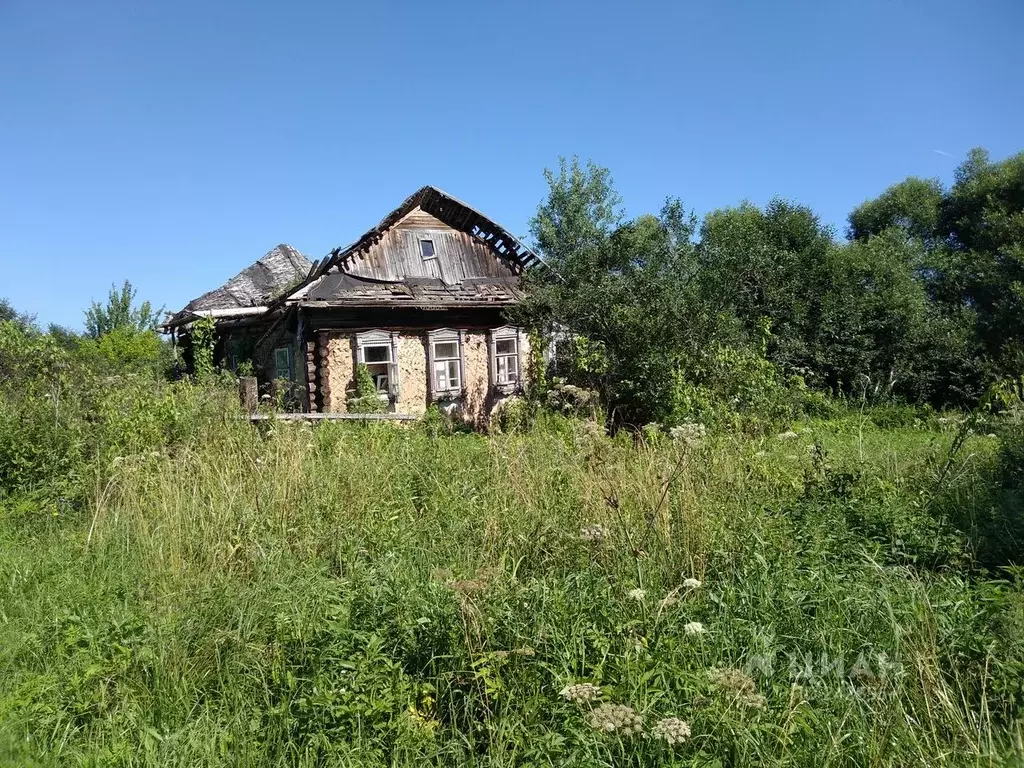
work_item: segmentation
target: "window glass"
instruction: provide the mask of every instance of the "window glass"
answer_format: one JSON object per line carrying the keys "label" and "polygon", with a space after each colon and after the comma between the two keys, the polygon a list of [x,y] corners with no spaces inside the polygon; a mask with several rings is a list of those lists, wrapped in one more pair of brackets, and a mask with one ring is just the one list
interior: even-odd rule
{"label": "window glass", "polygon": [[440,392],[460,389],[461,385],[460,378],[460,367],[458,359],[440,360],[435,359],[434,366],[434,387],[435,391]]}
{"label": "window glass", "polygon": [[286,347],[275,349],[275,379],[291,379],[290,349]]}
{"label": "window glass", "polygon": [[433,240],[429,239],[420,239],[420,245],[421,255],[423,259],[427,259],[435,257],[435,248]]}
{"label": "window glass", "polygon": [[390,345],[379,345],[377,346],[368,346],[364,347],[364,360],[367,364],[376,363],[383,363],[390,362],[391,354],[391,349]]}
{"label": "window glass", "polygon": [[501,339],[496,341],[496,352],[498,355],[509,354],[517,354],[516,345],[516,339],[511,338],[509,339]]}
{"label": "window glass", "polygon": [[454,358],[458,357],[458,346],[457,342],[443,342],[434,344],[434,357],[437,359]]}

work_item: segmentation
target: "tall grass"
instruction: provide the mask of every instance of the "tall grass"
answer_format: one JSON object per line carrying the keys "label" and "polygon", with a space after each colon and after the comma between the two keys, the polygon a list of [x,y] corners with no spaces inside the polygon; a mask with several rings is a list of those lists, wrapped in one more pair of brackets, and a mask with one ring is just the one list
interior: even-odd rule
{"label": "tall grass", "polygon": [[[7,514],[0,522],[0,755],[11,765],[484,765],[489,766],[748,765],[871,766],[1008,764],[1021,753],[1024,599],[1012,573],[980,572],[973,563],[977,543],[937,512],[933,499],[950,440],[948,431],[817,424],[787,439],[718,435],[699,445],[605,437],[587,424],[556,420],[524,436],[439,435],[389,426],[277,426],[259,431],[239,422],[210,420],[192,438],[109,459],[85,509],[39,518]],[[646,733],[661,717],[678,716],[692,727],[683,744],[594,730],[587,720],[594,703],[569,702],[558,692],[578,681],[598,684],[604,701],[628,705],[644,717]],[[965,508],[988,504],[983,475],[998,440],[970,438],[938,492]]]}

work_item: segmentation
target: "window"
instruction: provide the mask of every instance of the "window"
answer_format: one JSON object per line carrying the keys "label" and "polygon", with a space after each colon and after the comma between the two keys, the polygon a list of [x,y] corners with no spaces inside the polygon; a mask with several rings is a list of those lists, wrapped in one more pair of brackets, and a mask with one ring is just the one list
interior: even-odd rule
{"label": "window", "polygon": [[436,258],[435,246],[433,239],[420,239],[419,242],[421,255],[423,260],[427,260]]}
{"label": "window", "polygon": [[430,388],[432,397],[450,396],[461,394],[463,378],[462,340],[460,331],[449,329],[442,329],[428,332],[428,369],[430,373]]}
{"label": "window", "polygon": [[519,329],[512,327],[504,327],[492,331],[490,340],[492,382],[500,391],[511,392],[520,384],[520,356],[521,346]]}
{"label": "window", "polygon": [[357,334],[357,354],[358,362],[365,364],[379,394],[382,398],[397,397],[398,383],[396,360],[396,342],[392,334],[386,331],[368,331]]}
{"label": "window", "polygon": [[279,347],[274,350],[275,379],[285,379],[290,381],[292,377],[291,352],[291,347]]}
{"label": "window", "polygon": [[391,349],[390,345],[375,345],[363,347],[364,361],[373,379],[379,394],[388,394],[390,390],[389,386],[390,380]]}
{"label": "window", "polygon": [[443,392],[461,389],[461,380],[459,346],[457,342],[433,342],[433,349],[434,361],[433,365],[434,387],[435,392]]}
{"label": "window", "polygon": [[496,384],[514,384],[518,382],[518,341],[515,337],[505,339],[497,339],[495,343],[496,377]]}

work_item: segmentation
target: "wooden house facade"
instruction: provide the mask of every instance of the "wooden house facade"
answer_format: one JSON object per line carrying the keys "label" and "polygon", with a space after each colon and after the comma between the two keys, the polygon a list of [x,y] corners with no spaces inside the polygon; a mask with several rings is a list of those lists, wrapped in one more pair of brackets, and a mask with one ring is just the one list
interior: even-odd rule
{"label": "wooden house facade", "polygon": [[[218,356],[229,364],[251,358],[262,380],[286,380],[297,409],[343,414],[356,388],[357,365],[365,364],[385,409],[397,414],[420,415],[434,402],[479,426],[486,423],[496,404],[522,387],[529,342],[523,330],[507,323],[506,311],[521,299],[520,277],[537,257],[506,230],[471,207],[436,188],[422,187],[351,245],[335,249],[317,264],[293,257],[269,279],[256,281],[273,295],[250,290],[243,300],[250,306],[195,300],[168,321],[167,330],[181,336],[187,349],[189,324],[204,313],[214,317],[218,332]],[[231,297],[230,283],[217,294],[211,298]]]}

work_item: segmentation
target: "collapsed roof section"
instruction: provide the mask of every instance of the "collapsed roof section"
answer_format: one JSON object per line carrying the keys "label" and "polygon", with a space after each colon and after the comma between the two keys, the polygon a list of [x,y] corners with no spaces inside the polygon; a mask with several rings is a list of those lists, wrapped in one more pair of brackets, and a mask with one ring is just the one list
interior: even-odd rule
{"label": "collapsed roof section", "polygon": [[[435,187],[426,185],[411,195],[379,223],[348,246],[335,249],[310,272],[310,276],[285,301],[302,306],[379,306],[383,304],[436,308],[447,306],[490,306],[515,303],[522,298],[517,279],[525,269],[538,262],[537,256],[512,234],[474,208]],[[425,241],[429,243],[429,251],[423,251]]]}
{"label": "collapsed roof section", "polygon": [[309,274],[313,264],[295,248],[286,244],[279,244],[219,288],[212,290],[193,300],[181,310],[168,319],[164,327],[168,329],[190,323],[198,317],[209,316],[216,318],[238,318],[262,315],[267,309],[268,305],[284,293],[302,282]]}
{"label": "collapsed roof section", "polygon": [[166,330],[185,325],[204,315],[235,325],[290,306],[347,307],[394,305],[435,309],[511,305],[524,297],[517,284],[524,270],[541,262],[536,255],[517,238],[481,212],[434,186],[424,186],[408,197],[376,225],[348,246],[336,248],[324,259],[313,263],[291,246],[282,243],[220,287],[193,300],[164,324]]}

